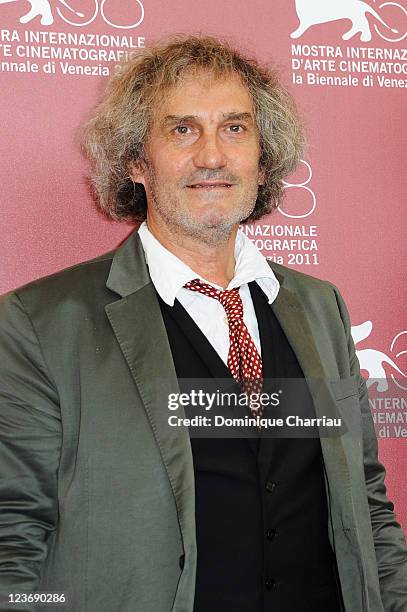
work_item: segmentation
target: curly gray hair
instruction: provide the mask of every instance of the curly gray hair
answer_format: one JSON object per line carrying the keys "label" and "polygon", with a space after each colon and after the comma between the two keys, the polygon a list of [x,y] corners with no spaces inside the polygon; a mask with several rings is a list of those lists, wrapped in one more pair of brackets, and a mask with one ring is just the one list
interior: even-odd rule
{"label": "curly gray hair", "polygon": [[232,73],[238,74],[251,95],[260,141],[260,152],[259,168],[265,171],[265,183],[259,187],[256,203],[253,211],[246,221],[253,221],[270,212],[280,204],[284,192],[283,179],[293,171],[299,162],[305,143],[304,130],[294,100],[281,84],[276,69],[261,65],[255,59],[244,56],[226,42],[210,36],[196,35],[178,35],[141,50],[118,71],[109,81],[104,99],[96,108],[92,117],[83,127],[82,137],[83,147],[92,167],[91,180],[96,192],[100,209],[109,217],[118,221],[141,221],[146,218],[147,202],[144,187],[139,183],[134,184],[129,175],[131,165],[137,165],[144,157],[144,145],[148,137],[155,103],[162,98],[164,92],[175,86],[183,73],[192,69],[203,69],[212,73],[215,79]]}

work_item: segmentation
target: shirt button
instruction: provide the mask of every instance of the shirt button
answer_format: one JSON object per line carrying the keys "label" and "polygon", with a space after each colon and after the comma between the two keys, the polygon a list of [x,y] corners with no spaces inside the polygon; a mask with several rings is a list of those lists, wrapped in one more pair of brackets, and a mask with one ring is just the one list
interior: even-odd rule
{"label": "shirt button", "polygon": [[269,591],[273,590],[276,586],[277,584],[275,580],[270,578],[267,578],[265,581],[265,586],[268,591]]}
{"label": "shirt button", "polygon": [[268,492],[273,492],[276,486],[276,484],[270,481],[269,480],[266,484],[266,487],[265,487]]}
{"label": "shirt button", "polygon": [[272,529],[267,529],[266,534],[267,539],[271,541],[274,540],[275,537],[277,532],[275,528],[270,528]]}
{"label": "shirt button", "polygon": [[183,553],[179,558],[179,565],[181,570],[183,570],[185,562],[185,556]]}

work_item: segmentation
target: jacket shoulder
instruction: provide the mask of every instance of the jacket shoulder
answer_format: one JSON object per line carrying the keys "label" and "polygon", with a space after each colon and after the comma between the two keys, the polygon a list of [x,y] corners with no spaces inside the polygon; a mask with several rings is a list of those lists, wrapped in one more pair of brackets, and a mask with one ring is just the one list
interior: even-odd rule
{"label": "jacket shoulder", "polygon": [[105,285],[114,255],[117,249],[113,249],[92,259],[77,263],[49,275],[44,276],[29,282],[14,289],[1,296],[1,301],[5,302],[16,297],[28,307],[38,304],[48,304],[64,301],[70,297],[93,294],[107,291]]}
{"label": "jacket shoulder", "polygon": [[330,292],[334,291],[338,291],[337,287],[330,281],[322,279],[274,262],[269,261],[268,263],[277,277],[283,277],[286,285],[299,290],[302,288],[306,290],[326,291]]}

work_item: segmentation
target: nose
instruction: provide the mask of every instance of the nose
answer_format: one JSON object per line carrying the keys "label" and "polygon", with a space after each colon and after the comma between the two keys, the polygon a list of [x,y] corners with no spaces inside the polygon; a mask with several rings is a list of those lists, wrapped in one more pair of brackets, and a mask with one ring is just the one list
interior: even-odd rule
{"label": "nose", "polygon": [[219,138],[218,134],[216,132],[203,134],[202,135],[199,140],[194,157],[194,163],[197,168],[208,168],[215,169],[224,167],[226,164],[226,158],[222,143]]}

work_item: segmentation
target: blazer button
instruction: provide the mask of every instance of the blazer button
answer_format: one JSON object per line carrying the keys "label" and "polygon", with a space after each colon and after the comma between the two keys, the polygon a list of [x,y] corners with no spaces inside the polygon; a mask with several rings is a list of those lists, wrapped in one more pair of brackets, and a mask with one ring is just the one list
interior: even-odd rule
{"label": "blazer button", "polygon": [[268,492],[273,492],[276,486],[276,484],[270,481],[269,480],[266,484],[266,487],[265,487]]}
{"label": "blazer button", "polygon": [[183,553],[179,558],[179,565],[181,570],[183,570],[185,563],[185,556]]}
{"label": "blazer button", "polygon": [[267,578],[265,581],[265,586],[268,591],[269,591],[273,590],[276,586],[277,584],[275,580],[270,578]]}
{"label": "blazer button", "polygon": [[266,534],[267,539],[271,541],[274,540],[275,537],[277,532],[275,528],[270,528],[272,529],[267,529]]}

